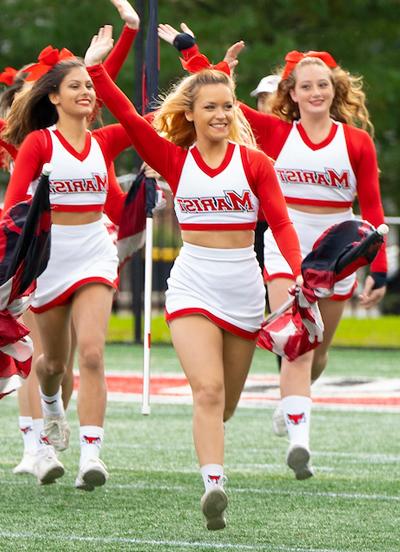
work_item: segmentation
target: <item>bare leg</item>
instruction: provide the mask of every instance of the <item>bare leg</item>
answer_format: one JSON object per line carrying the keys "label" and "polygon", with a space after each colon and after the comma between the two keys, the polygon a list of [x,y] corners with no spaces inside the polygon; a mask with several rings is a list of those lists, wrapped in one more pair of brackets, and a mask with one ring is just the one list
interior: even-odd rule
{"label": "bare leg", "polygon": [[83,425],[103,426],[106,406],[106,388],[104,370],[104,350],[108,321],[111,311],[113,292],[112,288],[101,284],[92,284],[79,288],[74,297],[72,307],[72,315],[73,323],[76,333],[78,353],[79,357],[80,385],[78,396],[78,413],[81,427]]}
{"label": "bare leg", "polygon": [[226,332],[224,335],[224,376],[225,400],[224,421],[227,421],[234,413],[246,380],[250,368],[256,345],[256,341],[247,340]]}
{"label": "bare leg", "polygon": [[36,367],[38,377],[42,391],[47,395],[55,395],[59,389],[66,370],[66,365],[70,349],[70,335],[69,331],[70,321],[70,307],[66,306],[52,308],[40,314],[36,314],[35,318],[39,329],[43,351],[37,360]]}
{"label": "bare leg", "polygon": [[170,324],[172,341],[183,369],[191,387],[193,395],[193,434],[195,446],[200,465],[211,464],[223,465],[224,455],[224,443],[223,414],[225,405],[224,394],[223,339],[223,332],[205,317],[201,316],[189,316],[173,320]]}
{"label": "bare leg", "polygon": [[341,318],[347,301],[334,301],[327,299],[323,299],[318,302],[324,324],[324,334],[322,343],[314,350],[311,378],[313,382],[317,380],[325,369],[328,359],[328,351]]}
{"label": "bare leg", "polygon": [[[310,393],[311,366],[313,353],[309,352],[291,362],[282,357],[280,384],[281,390],[281,398],[291,395],[301,395],[309,397]],[[288,296],[287,290],[293,284],[293,280],[277,278],[268,284],[268,291],[270,303],[272,311],[276,310],[282,304],[287,300]]]}
{"label": "bare leg", "polygon": [[65,411],[66,410],[70,401],[73,392],[74,380],[73,372],[75,352],[76,352],[76,336],[74,328],[71,322],[71,341],[69,358],[67,364],[66,368],[66,372],[64,375],[61,386],[62,388],[62,398]]}
{"label": "bare leg", "polygon": [[[309,464],[310,457],[309,446],[311,403],[310,393],[311,381],[311,369],[313,352],[309,352],[290,362],[282,357],[280,382],[281,396],[281,407],[285,420],[290,442],[286,459],[287,464],[294,472],[297,479],[307,479],[313,475],[313,471]],[[271,282],[268,286],[269,299],[272,310],[276,310],[287,298],[287,290],[293,281],[279,278]]]}

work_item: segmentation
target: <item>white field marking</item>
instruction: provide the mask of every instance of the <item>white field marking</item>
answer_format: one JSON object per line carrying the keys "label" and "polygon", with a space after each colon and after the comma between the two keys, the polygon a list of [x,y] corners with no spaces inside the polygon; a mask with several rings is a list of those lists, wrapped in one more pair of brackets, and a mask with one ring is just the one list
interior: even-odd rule
{"label": "white field marking", "polygon": [[[228,493],[234,495],[235,493],[246,494],[289,496],[324,498],[351,500],[359,500],[383,502],[400,502],[400,497],[393,495],[373,494],[351,493],[334,492],[312,491],[297,491],[292,489],[268,489],[252,488],[236,487],[229,485],[228,489]],[[121,484],[109,482],[107,485],[108,489],[156,491],[175,492],[187,492],[187,487],[176,485],[156,485],[141,483]],[[17,486],[26,485],[26,480],[20,481],[0,480],[2,485],[6,485]],[[69,483],[59,480],[57,485],[63,487],[70,487]]]}
{"label": "white field marking", "polygon": [[[323,404],[313,402],[313,411],[322,411],[324,410],[346,412],[354,412],[391,413],[398,414],[400,408],[395,406],[369,405],[345,404]],[[190,396],[164,396],[151,395],[151,404],[166,405],[185,405],[190,406],[193,404]],[[238,407],[244,409],[263,409],[267,410],[275,409],[278,401],[278,397],[274,399],[264,399],[250,403],[246,402],[246,398],[244,396],[239,402]],[[142,402],[142,396],[137,394],[118,393],[108,392],[107,397],[109,401],[123,403],[133,403],[137,404]],[[72,398],[76,399],[75,391]]]}
{"label": "white field marking", "polygon": [[[313,387],[314,408],[348,411],[400,412],[400,378],[346,377],[322,377]],[[256,375],[249,375],[238,406],[249,408],[271,406],[275,406],[279,398],[279,376],[275,374]],[[158,390],[151,395],[151,401],[156,404],[192,404],[191,390],[184,376],[180,373],[169,373],[167,374],[153,374],[155,385]],[[109,399],[117,401],[140,402],[142,397],[138,387],[141,377],[141,373],[115,373],[111,372],[106,374],[109,379],[110,390]],[[133,393],[113,392],[113,376],[126,381],[128,386],[133,389]]]}
{"label": "white field marking", "polygon": [[[313,449],[312,454],[313,458],[317,457],[342,458],[347,458],[351,461],[358,462],[363,460],[367,463],[382,464],[400,463],[400,455],[380,453],[356,452],[324,451],[320,451]],[[150,450],[155,451],[173,451],[184,452],[193,450],[193,444],[173,446],[166,444],[147,444],[145,445],[137,443],[117,443],[110,439],[107,441],[110,446],[114,446],[120,449]],[[271,448],[272,447],[246,447],[246,453],[251,454],[273,454],[279,455],[283,454],[282,449],[277,447]],[[247,466],[256,466],[260,465],[267,466],[273,466],[279,464],[254,464],[246,463]]]}
{"label": "white field marking", "polygon": [[[94,537],[74,535],[40,535],[37,533],[19,533],[0,531],[0,538],[17,539],[51,540],[71,542],[85,542],[107,544],[129,544],[159,546],[165,546],[183,549],[207,548],[211,550],[244,550],[268,552],[342,552],[338,549],[316,548],[293,547],[284,545],[269,544],[250,545],[244,544],[197,542],[146,539],[123,537]],[[364,552],[376,552],[376,550],[370,550],[364,549]],[[399,552],[394,550],[386,552]]]}
{"label": "white field marking", "polygon": [[[400,410],[400,406],[370,405],[344,404],[322,404],[317,402],[313,402],[313,412],[320,413],[324,411],[339,412],[351,412],[385,414],[398,414]],[[258,410],[262,409],[266,411],[274,410],[278,403],[279,398],[278,395],[274,398],[268,398],[247,402],[244,395],[237,406],[242,410],[242,416],[244,412],[250,410]],[[193,405],[190,393],[186,396],[161,396],[152,394],[150,398],[151,404],[158,405],[180,406],[182,405],[189,406]],[[132,404],[136,404],[140,405],[142,401],[142,395],[130,393],[112,392],[108,391],[107,396],[108,402]],[[76,402],[78,392],[74,391],[71,397],[72,402]],[[10,397],[7,400],[16,400],[16,394]],[[140,406],[138,406],[137,413],[141,413]]]}

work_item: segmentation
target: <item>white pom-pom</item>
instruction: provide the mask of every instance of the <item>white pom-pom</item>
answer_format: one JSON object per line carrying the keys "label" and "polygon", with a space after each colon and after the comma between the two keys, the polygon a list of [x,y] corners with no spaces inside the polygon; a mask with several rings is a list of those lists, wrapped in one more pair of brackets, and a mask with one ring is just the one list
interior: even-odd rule
{"label": "white pom-pom", "polygon": [[52,165],[49,163],[45,163],[43,166],[42,170],[42,174],[46,176],[49,176],[51,173],[53,169]]}
{"label": "white pom-pom", "polygon": [[388,234],[389,233],[389,229],[388,225],[384,224],[382,224],[377,228],[377,232],[382,236],[384,236]]}

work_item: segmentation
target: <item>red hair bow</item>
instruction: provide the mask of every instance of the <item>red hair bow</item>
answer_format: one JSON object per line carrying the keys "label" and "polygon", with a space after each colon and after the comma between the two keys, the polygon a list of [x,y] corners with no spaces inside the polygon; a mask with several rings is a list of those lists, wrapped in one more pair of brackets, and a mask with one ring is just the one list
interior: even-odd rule
{"label": "red hair bow", "polygon": [[199,72],[204,69],[218,70],[223,72],[230,76],[230,69],[228,63],[224,61],[222,61],[215,65],[211,64],[207,57],[200,53],[199,53],[186,60],[180,58],[181,63],[184,69],[190,73],[195,73]]}
{"label": "red hair bow", "polygon": [[53,67],[58,63],[63,60],[70,58],[75,58],[74,54],[65,48],[59,50],[49,45],[41,51],[38,57],[38,63],[33,64],[25,68],[24,72],[29,73],[25,81],[35,81],[45,74]]}
{"label": "red hair bow", "polygon": [[297,51],[290,51],[285,57],[286,64],[284,68],[282,76],[282,80],[287,79],[292,72],[296,66],[301,60],[305,58],[312,57],[317,58],[323,61],[328,67],[333,68],[337,67],[337,64],[333,57],[327,52],[321,51],[309,51],[304,53]]}
{"label": "red hair bow", "polygon": [[18,72],[18,70],[12,67],[6,67],[2,73],[0,73],[0,83],[2,83],[6,85],[6,86],[10,86],[14,84],[16,75]]}

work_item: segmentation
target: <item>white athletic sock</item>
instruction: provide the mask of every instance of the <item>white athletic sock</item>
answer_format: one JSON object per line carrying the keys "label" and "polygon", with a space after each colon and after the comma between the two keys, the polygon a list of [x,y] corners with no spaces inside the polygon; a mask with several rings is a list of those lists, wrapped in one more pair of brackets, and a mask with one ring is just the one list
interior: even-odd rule
{"label": "white athletic sock", "polygon": [[57,393],[51,396],[46,396],[40,388],[41,404],[44,417],[49,416],[53,417],[55,416],[59,416],[64,414],[64,409],[62,401],[61,392],[60,388]]}
{"label": "white athletic sock", "polygon": [[286,425],[288,429],[290,444],[298,444],[304,446],[308,449],[309,447],[310,421],[312,401],[310,397],[293,395],[285,397],[281,401],[281,407],[284,413]]}
{"label": "white athletic sock", "polygon": [[37,449],[37,442],[34,430],[32,418],[28,416],[19,416],[19,428],[21,432],[23,440],[24,449],[24,453],[28,453],[32,454],[36,453]]}
{"label": "white athletic sock", "polygon": [[214,464],[208,464],[201,466],[200,470],[203,480],[206,493],[210,489],[216,486],[223,487],[224,477],[224,470],[222,465]]}
{"label": "white athletic sock", "polygon": [[37,441],[39,441],[41,432],[42,432],[44,427],[44,423],[43,418],[36,418],[32,420],[33,423],[33,427]]}
{"label": "white athletic sock", "polygon": [[84,426],[80,426],[80,446],[81,450],[80,461],[80,468],[86,463],[88,459],[93,458],[99,458],[102,444],[104,437],[104,428],[97,426],[91,426],[88,425]]}

